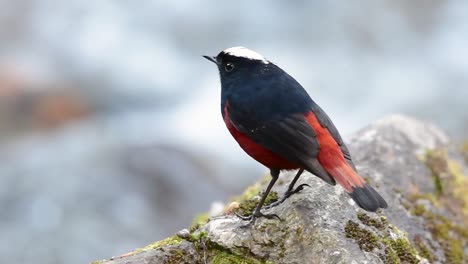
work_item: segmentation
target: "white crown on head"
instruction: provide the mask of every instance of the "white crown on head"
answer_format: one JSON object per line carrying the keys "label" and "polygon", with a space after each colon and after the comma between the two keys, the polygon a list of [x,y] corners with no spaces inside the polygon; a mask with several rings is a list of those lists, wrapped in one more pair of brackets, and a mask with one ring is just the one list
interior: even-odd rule
{"label": "white crown on head", "polygon": [[258,53],[254,51],[244,47],[239,46],[237,47],[232,47],[224,50],[223,52],[232,56],[246,58],[252,60],[257,60],[261,61],[266,64],[270,63],[267,59]]}

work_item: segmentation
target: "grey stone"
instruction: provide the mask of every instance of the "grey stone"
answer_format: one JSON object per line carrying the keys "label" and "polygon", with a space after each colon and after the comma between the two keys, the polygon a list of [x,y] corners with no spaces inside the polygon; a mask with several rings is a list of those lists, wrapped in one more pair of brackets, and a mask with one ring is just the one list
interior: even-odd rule
{"label": "grey stone", "polygon": [[[313,175],[306,173],[300,178],[299,183],[307,183],[312,186],[287,199],[284,203],[266,212],[279,215],[281,220],[258,219],[255,224],[245,227],[246,222],[233,215],[214,217],[194,232],[195,236],[188,240],[195,245],[195,249],[198,253],[198,259],[191,263],[204,263],[200,252],[208,253],[207,263],[234,263],[233,261],[219,262],[210,247],[244,259],[244,263],[401,263],[430,263],[421,253],[420,248],[414,246],[416,240],[423,240],[428,244],[435,263],[445,263],[449,261],[444,253],[444,246],[439,244],[427,224],[427,219],[413,214],[404,204],[409,201],[408,197],[418,188],[418,192],[433,193],[435,188],[431,173],[421,158],[428,149],[441,148],[453,149],[449,144],[448,136],[434,126],[403,116],[390,116],[359,131],[350,138],[348,144],[359,172],[388,201],[388,209],[375,213],[368,213],[358,208],[341,187],[328,185]],[[146,253],[144,258],[140,254],[114,259],[110,263],[156,263],[172,263],[162,261],[167,254],[165,250],[157,249]],[[377,238],[377,242],[366,249],[349,231],[353,225],[358,226],[360,231],[370,235],[364,239]],[[293,171],[281,174],[282,181],[273,189],[279,193],[283,193],[294,175]],[[433,213],[439,210],[427,200],[417,199],[413,205],[422,206]],[[186,240],[178,247],[188,255],[195,256],[193,247]],[[448,220],[456,216],[451,212],[440,210]],[[400,251],[396,244],[408,242],[406,251]],[[370,224],[360,217],[367,217],[374,220],[378,225]],[[387,250],[393,250],[397,259],[393,260]],[[207,245],[208,249],[200,247],[200,243]],[[467,251],[467,244],[465,240],[463,250]],[[465,256],[461,261],[468,261]]]}

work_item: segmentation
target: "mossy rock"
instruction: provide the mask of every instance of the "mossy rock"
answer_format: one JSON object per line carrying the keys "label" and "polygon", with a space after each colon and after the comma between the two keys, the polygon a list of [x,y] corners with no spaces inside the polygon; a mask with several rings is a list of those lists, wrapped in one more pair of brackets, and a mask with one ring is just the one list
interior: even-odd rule
{"label": "mossy rock", "polygon": [[[467,249],[466,206],[467,167],[460,154],[449,148],[443,133],[427,124],[403,117],[391,117],[362,130],[348,146],[360,173],[387,201],[390,207],[376,214],[364,212],[356,206],[345,192],[338,186],[330,186],[311,174],[305,172],[299,181],[308,183],[312,187],[290,197],[282,204],[266,211],[279,215],[281,220],[261,218],[249,226],[230,211],[225,215],[208,219],[206,214],[200,215],[193,221],[192,227],[180,240],[172,238],[146,247],[135,254],[111,264],[139,263],[168,263],[179,262],[192,264],[207,263],[339,263],[430,263],[434,262],[460,264],[468,262],[464,253]],[[242,195],[234,199],[240,214],[249,215],[257,204],[262,190],[270,179],[268,174],[264,179],[246,190]],[[294,176],[294,172],[281,174],[275,190],[284,190]],[[278,194],[274,192],[268,197],[267,203],[278,200]]]}
{"label": "mossy rock", "polygon": [[[436,188],[436,193],[418,193],[411,195],[408,210],[414,215],[423,218],[426,227],[443,249],[446,263],[460,264],[468,262],[468,258],[464,255],[464,250],[468,245],[468,192],[465,190],[468,185],[468,176],[464,174],[460,162],[449,157],[447,149],[428,150],[423,160],[431,172]],[[432,261],[437,260],[429,246],[421,238],[417,242],[417,247],[423,256]],[[430,208],[426,208],[424,204],[418,203],[419,199],[429,201]],[[447,215],[451,215],[449,219]]]}
{"label": "mossy rock", "polygon": [[385,218],[374,218],[364,213],[358,213],[357,216],[361,223],[362,224],[349,220],[345,227],[345,231],[346,237],[353,239],[359,246],[361,250],[368,252],[376,252],[382,261],[387,264],[404,263],[416,264],[420,262],[422,258],[414,245],[411,243],[406,234],[394,226],[390,225]]}

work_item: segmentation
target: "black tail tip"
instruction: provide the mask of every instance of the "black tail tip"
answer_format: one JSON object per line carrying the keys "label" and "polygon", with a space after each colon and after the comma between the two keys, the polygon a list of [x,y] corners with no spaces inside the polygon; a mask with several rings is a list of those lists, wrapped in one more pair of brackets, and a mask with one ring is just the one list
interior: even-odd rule
{"label": "black tail tip", "polygon": [[372,212],[376,212],[380,208],[387,208],[387,204],[385,200],[373,188],[367,184],[365,184],[361,187],[353,187],[352,192],[349,194],[354,201],[362,208],[367,211]]}

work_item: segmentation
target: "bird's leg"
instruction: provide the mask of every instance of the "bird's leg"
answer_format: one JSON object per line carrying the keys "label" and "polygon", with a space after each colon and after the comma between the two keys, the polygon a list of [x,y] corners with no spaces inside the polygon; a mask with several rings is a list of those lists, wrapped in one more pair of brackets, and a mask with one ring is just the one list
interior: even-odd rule
{"label": "bird's leg", "polygon": [[311,187],[307,184],[302,184],[298,186],[298,187],[294,189],[294,187],[297,181],[304,171],[304,169],[302,168],[300,169],[299,169],[295,177],[288,187],[288,188],[284,195],[287,198],[293,194],[300,192],[305,186]]}
{"label": "bird's leg", "polygon": [[302,184],[295,188],[294,187],[297,181],[301,175],[304,171],[304,169],[299,169],[295,177],[289,185],[287,190],[283,195],[281,199],[273,203],[266,207],[265,208],[265,209],[269,209],[274,207],[277,206],[282,203],[288,198],[292,195],[301,191],[306,186],[311,187],[307,184]]}
{"label": "bird's leg", "polygon": [[261,213],[261,209],[267,197],[275,183],[279,177],[280,171],[276,169],[270,169],[270,173],[272,178],[267,188],[263,194],[257,206],[253,212],[252,215],[245,217],[246,216],[236,215],[239,217],[244,220],[249,221],[251,221],[245,226],[247,226],[254,223],[255,222],[257,218],[264,217],[268,219],[276,218],[280,220],[281,220],[278,215],[274,214],[265,214]]}

